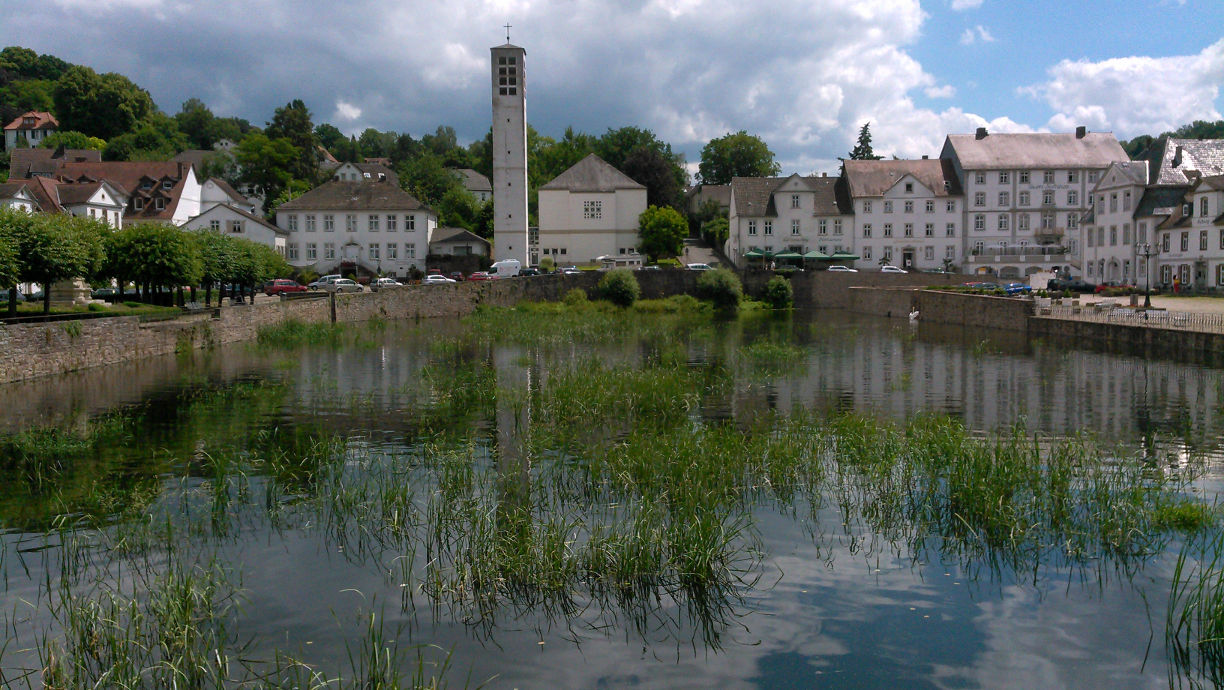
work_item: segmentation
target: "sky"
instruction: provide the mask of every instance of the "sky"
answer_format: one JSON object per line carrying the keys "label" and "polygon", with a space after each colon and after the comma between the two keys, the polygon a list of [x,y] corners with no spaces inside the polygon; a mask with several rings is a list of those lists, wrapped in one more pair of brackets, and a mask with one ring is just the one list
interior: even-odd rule
{"label": "sky", "polygon": [[22,46],[105,72],[121,72],[149,91],[160,108],[173,115],[187,98],[200,97],[217,115],[243,117],[262,127],[277,107],[300,97],[320,122],[357,134],[369,127],[421,136],[449,124],[464,143],[483,137],[490,125],[489,47],[505,43],[508,22],[511,42],[526,49],[527,120],[541,134],[560,138],[567,126],[596,135],[625,125],[650,129],[684,155],[694,171],[706,141],[742,129],[765,139],[786,174],[835,172],[864,122],[870,122],[875,153],[902,157],[937,156],[946,133],[1073,130],[1078,124],[1126,138],[1170,130],[1197,119],[1218,120],[1224,107],[1224,3],[1219,0],[1121,0],[1109,2],[1026,0],[775,0],[761,4],[736,0],[492,0],[304,2],[300,0],[47,0],[23,5],[0,25],[0,44]]}

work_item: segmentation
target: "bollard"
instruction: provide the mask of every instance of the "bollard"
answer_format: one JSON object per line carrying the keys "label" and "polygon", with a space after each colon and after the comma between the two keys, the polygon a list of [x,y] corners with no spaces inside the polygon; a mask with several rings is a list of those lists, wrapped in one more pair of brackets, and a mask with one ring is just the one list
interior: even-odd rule
{"label": "bollard", "polygon": [[329,296],[330,308],[330,319],[333,324],[337,322],[336,301],[336,292],[332,291]]}

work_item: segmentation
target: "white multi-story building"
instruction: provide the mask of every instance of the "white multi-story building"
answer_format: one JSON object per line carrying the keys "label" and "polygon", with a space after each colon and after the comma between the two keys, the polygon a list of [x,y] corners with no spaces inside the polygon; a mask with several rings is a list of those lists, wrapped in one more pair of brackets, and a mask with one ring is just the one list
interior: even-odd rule
{"label": "white multi-story building", "polygon": [[268,222],[261,217],[245,209],[225,204],[214,204],[198,216],[187,221],[184,225],[184,229],[197,231],[210,230],[229,236],[245,239],[271,247],[284,257],[287,251],[287,232]]}
{"label": "white multi-story building", "polygon": [[854,211],[855,253],[860,257],[858,263],[863,269],[889,263],[907,269],[928,270],[946,268],[961,264],[963,233],[963,197],[951,161],[924,159],[918,160],[846,160],[842,167]]}
{"label": "white multi-story building", "polygon": [[331,181],[280,206],[276,212],[277,226],[285,231],[286,260],[292,265],[322,273],[363,270],[370,274],[406,276],[411,268],[424,269],[430,239],[437,224],[437,214],[391,182]]}
{"label": "white multi-story building", "polygon": [[1224,140],[1198,140],[1161,138],[1139,157],[1149,162],[1149,183],[1136,219],[1141,229],[1150,216],[1160,254],[1155,257],[1156,282],[1166,288],[1176,285],[1181,289],[1205,290],[1224,288],[1220,266],[1224,261],[1224,238],[1219,237],[1222,209],[1218,188],[1224,172]]}
{"label": "white multi-story building", "polygon": [[558,263],[598,263],[601,257],[638,256],[639,218],[647,207],[647,189],[594,154],[589,155],[540,188],[538,192],[539,212],[539,258],[548,256]]}
{"label": "white multi-story building", "polygon": [[1148,225],[1144,225],[1141,232],[1136,226],[1136,214],[1148,181],[1148,162],[1144,160],[1114,162],[1105,170],[1096,186],[1090,190],[1091,209],[1083,216],[1082,227],[1083,275],[1087,281],[1098,282],[1131,283],[1144,274],[1137,261],[1136,244],[1148,241]]}
{"label": "white multi-story building", "polygon": [[94,218],[118,229],[123,227],[128,198],[117,186],[106,180],[65,183],[53,178],[40,176],[24,181],[39,210],[45,213],[67,213],[75,216]]}
{"label": "white multi-story building", "polygon": [[25,211],[31,214],[38,209],[38,204],[29,188],[28,183],[23,181],[0,183],[0,209],[6,208]]}
{"label": "white multi-story building", "polygon": [[16,118],[4,128],[6,150],[11,151],[17,147],[18,141],[22,140],[26,141],[26,146],[32,148],[39,147],[45,138],[58,131],[58,122],[50,112],[30,111]]}
{"label": "white multi-story building", "polygon": [[965,259],[962,270],[1016,278],[1044,270],[1070,271],[1080,265],[1079,222],[1089,204],[1088,195],[1110,163],[1129,159],[1115,137],[1109,133],[1090,133],[1080,126],[1074,134],[1056,133],[989,134],[984,127],[971,135],[948,135],[939,157],[951,160],[965,196]]}
{"label": "white multi-story building", "polygon": [[854,244],[854,217],[846,184],[841,177],[806,177],[795,174],[784,178],[756,178],[738,177],[732,179],[729,206],[729,236],[724,248],[727,257],[739,268],[747,265],[745,254],[754,250],[772,253],[793,252],[801,255],[814,251],[829,255],[852,252]]}
{"label": "white multi-story building", "polygon": [[491,49],[492,135],[494,220],[493,256],[494,260],[517,259],[526,266],[528,262],[528,222],[527,145],[525,106],[525,49],[508,43]]}

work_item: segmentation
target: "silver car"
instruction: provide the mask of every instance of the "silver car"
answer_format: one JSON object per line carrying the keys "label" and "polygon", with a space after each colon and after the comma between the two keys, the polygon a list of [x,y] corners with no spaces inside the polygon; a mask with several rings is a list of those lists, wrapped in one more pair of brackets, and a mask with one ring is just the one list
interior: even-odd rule
{"label": "silver car", "polygon": [[328,292],[337,292],[341,293],[354,292],[362,292],[365,288],[351,279],[343,278],[334,279],[321,287]]}

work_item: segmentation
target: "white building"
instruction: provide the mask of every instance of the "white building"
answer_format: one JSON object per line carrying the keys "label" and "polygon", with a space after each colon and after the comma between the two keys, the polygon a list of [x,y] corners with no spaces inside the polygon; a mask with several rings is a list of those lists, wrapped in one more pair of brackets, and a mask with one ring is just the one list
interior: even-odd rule
{"label": "white building", "polygon": [[398,175],[389,167],[381,163],[373,162],[354,163],[350,162],[343,162],[332,172],[332,179],[342,181],[369,181],[374,182],[389,181],[398,186],[399,182]]}
{"label": "white building", "polygon": [[249,200],[221,178],[214,177],[204,181],[201,187],[201,207],[203,211],[218,205],[226,205],[241,209],[249,213],[255,213],[256,205]]}
{"label": "white building", "polygon": [[639,219],[647,207],[647,189],[594,154],[589,155],[538,189],[540,257],[549,256],[559,263],[598,263],[600,257],[638,255]]}
{"label": "white building", "polygon": [[790,251],[801,254],[816,250],[827,255],[842,252],[852,252],[854,248],[854,215],[847,187],[842,177],[804,177],[796,174],[783,178],[755,178],[737,177],[732,179],[729,206],[729,236],[724,248],[727,257],[738,267],[744,267],[748,261],[743,255],[753,250],[775,253]]}
{"label": "white building", "polygon": [[[1156,282],[1168,288],[1176,281],[1179,287],[1200,290],[1221,288],[1219,263],[1224,260],[1224,243],[1217,237],[1221,207],[1215,200],[1219,177],[1224,174],[1224,140],[1200,140],[1161,138],[1140,156],[1149,163],[1149,184],[1139,211],[1151,214],[1160,252],[1155,261]],[[1137,219],[1141,228],[1146,217]]]}
{"label": "white building", "polygon": [[844,160],[843,170],[854,211],[855,252],[860,256],[859,267],[870,268],[882,264],[892,264],[907,269],[928,270],[945,268],[962,263],[964,200],[953,166],[947,159],[923,160]]}
{"label": "white building", "polygon": [[183,162],[135,161],[123,161],[85,162],[73,161],[60,163],[56,168],[55,177],[63,183],[81,184],[105,181],[122,192],[128,204],[123,217],[126,223],[157,222],[180,225],[201,213],[201,186],[190,163]]}
{"label": "white building", "polygon": [[286,255],[286,232],[247,210],[224,204],[214,204],[199,215],[189,220],[183,225],[184,229],[197,231],[210,230],[230,236],[246,239],[271,247],[283,256]]}
{"label": "white building", "polygon": [[485,239],[463,228],[441,227],[436,229],[430,241],[429,248],[429,255],[446,256],[489,256],[490,243]]}
{"label": "white building", "polygon": [[478,202],[484,203],[493,198],[492,184],[487,177],[475,170],[468,168],[458,168],[451,171],[457,176],[467,192],[473,196]]}
{"label": "white building", "polygon": [[52,178],[40,176],[24,181],[39,210],[46,213],[68,213],[75,216],[95,218],[117,229],[123,227],[128,201],[127,195],[115,185],[106,180],[71,183],[62,182]]}
{"label": "white building", "polygon": [[971,135],[948,135],[939,157],[951,160],[965,196],[965,259],[962,270],[1013,278],[1051,269],[1069,271],[1080,266],[1079,222],[1089,204],[1088,195],[1110,163],[1129,159],[1115,137],[1109,133],[1089,133],[1081,126],[1072,134],[1028,133],[990,135],[984,127]]}
{"label": "white building", "polygon": [[38,205],[26,182],[22,181],[0,183],[0,209],[9,208],[33,213],[38,209]]}
{"label": "white building", "polygon": [[1144,160],[1114,162],[1105,170],[1096,186],[1090,192],[1091,210],[1084,215],[1082,231],[1083,276],[1090,282],[1132,283],[1144,274],[1136,259],[1136,243],[1148,242],[1148,228],[1145,223],[1141,233],[1136,226],[1136,213],[1148,182],[1148,162]]}
{"label": "white building", "polygon": [[286,258],[292,265],[322,273],[362,270],[370,274],[406,276],[410,268],[424,269],[430,239],[437,224],[437,214],[389,181],[376,182],[331,181],[297,198],[283,204],[276,210],[277,226],[286,232]]}
{"label": "white building", "polygon": [[528,266],[528,223],[527,144],[525,106],[525,49],[508,43],[491,49],[492,133],[494,221],[493,256],[495,260],[516,259]]}
{"label": "white building", "polygon": [[5,149],[11,151],[17,147],[18,141],[24,139],[28,148],[38,148],[44,139],[58,130],[59,124],[52,114],[48,112],[30,111],[16,118],[4,128],[5,142]]}

